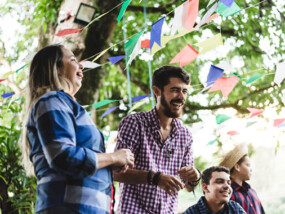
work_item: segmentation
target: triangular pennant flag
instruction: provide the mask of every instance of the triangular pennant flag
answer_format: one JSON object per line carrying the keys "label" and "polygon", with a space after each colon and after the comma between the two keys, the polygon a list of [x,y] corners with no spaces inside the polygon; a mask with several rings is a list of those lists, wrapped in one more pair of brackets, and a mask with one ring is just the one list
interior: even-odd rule
{"label": "triangular pennant flag", "polygon": [[150,43],[150,48],[151,50],[155,41],[161,48],[161,38],[162,28],[165,18],[166,17],[164,17],[152,24],[151,32]]}
{"label": "triangular pennant flag", "polygon": [[96,68],[101,66],[101,64],[99,64],[89,61],[83,61],[79,63],[85,68]]}
{"label": "triangular pennant flag", "polygon": [[188,64],[197,58],[198,54],[198,53],[191,45],[187,44],[171,61],[170,64],[173,63],[179,62],[181,67]]}
{"label": "triangular pennant flag", "polygon": [[125,51],[127,58],[128,63],[127,64],[131,63],[131,62],[135,57],[138,53],[138,50],[140,50],[141,44],[141,37],[145,30],[144,28],[143,30],[138,33],[128,41],[125,45]]}
{"label": "triangular pennant flag", "polygon": [[221,2],[225,5],[230,8],[234,2],[234,0],[221,0]]}
{"label": "triangular pennant flag", "polygon": [[279,125],[278,128],[285,127],[285,123],[283,123]]}
{"label": "triangular pennant flag", "polygon": [[230,75],[231,76],[236,76],[240,79],[242,79],[242,77],[237,73],[235,72]]}
{"label": "triangular pennant flag", "polygon": [[226,6],[226,5],[221,2],[219,2],[219,5],[216,11],[216,12],[225,17],[227,17],[235,14],[241,11],[241,10],[238,5],[234,2],[231,6],[230,8]]}
{"label": "triangular pennant flag", "polygon": [[172,23],[171,34],[169,35],[173,36],[179,28],[180,27],[182,26],[183,14],[183,7],[186,7],[189,3],[189,1],[186,1],[186,2],[176,8],[175,7],[174,13],[174,17]]}
{"label": "triangular pennant flag", "polygon": [[199,0],[190,0],[188,6],[183,7],[183,12],[182,23],[183,27],[189,31],[191,31],[192,30],[195,23],[196,19],[198,15],[199,4]]}
{"label": "triangular pennant flag", "polygon": [[221,115],[217,115],[216,118],[216,122],[218,125],[222,123],[231,118],[231,117],[228,116],[223,114],[219,114]]}
{"label": "triangular pennant flag", "polygon": [[5,93],[1,95],[3,98],[7,98],[12,96],[16,93],[8,92],[10,93]]}
{"label": "triangular pennant flag", "polygon": [[208,18],[205,22],[206,23],[207,23],[213,20],[214,19],[218,18],[220,16],[218,15],[220,14],[216,13],[214,14]]}
{"label": "triangular pennant flag", "polygon": [[157,45],[159,44],[154,43],[154,44],[151,50],[151,55],[153,55],[160,50],[172,39],[174,38],[170,36],[162,36],[161,39],[161,47]]}
{"label": "triangular pennant flag", "polygon": [[264,75],[256,75],[254,76],[249,78],[246,82],[246,84],[249,84],[255,81],[263,76]]}
{"label": "triangular pennant flag", "polygon": [[239,132],[235,131],[228,131],[227,134],[231,136],[233,136],[239,134]]}
{"label": "triangular pennant flag", "polygon": [[16,74],[17,73],[29,64],[25,64],[25,65],[16,70]]}
{"label": "triangular pennant flag", "polygon": [[194,44],[200,48],[200,50],[199,54],[201,54],[206,53],[206,52],[211,50],[221,45],[223,45],[223,42],[221,34],[220,33],[202,42]]}
{"label": "triangular pennant flag", "polygon": [[134,97],[131,98],[133,102],[136,102],[146,98],[147,97],[151,96],[150,95],[150,94],[146,95],[145,95]]}
{"label": "triangular pennant flag", "polygon": [[85,28],[82,28],[78,29],[66,29],[62,30],[56,34],[54,35],[56,36],[60,37],[58,36],[63,36],[71,34],[74,34],[79,32],[83,29]]}
{"label": "triangular pennant flag", "polygon": [[207,77],[207,86],[214,84],[215,82],[218,78],[223,76],[223,74],[224,70],[216,66],[212,65],[211,64],[210,70]]}
{"label": "triangular pennant flag", "polygon": [[208,21],[209,18],[214,11],[218,8],[218,4],[220,3],[216,2],[206,13],[203,17],[199,24],[197,25],[197,29],[198,28]]}
{"label": "triangular pennant flag", "polygon": [[100,52],[100,54],[95,57],[92,61],[93,62],[94,62],[107,52],[111,47],[114,47],[112,46]]}
{"label": "triangular pennant flag", "polygon": [[222,77],[218,78],[214,84],[210,89],[208,92],[216,91],[217,90],[221,90],[223,97],[227,97],[230,92],[231,92],[238,82],[239,80],[239,78],[235,76],[231,76],[233,77]]}
{"label": "triangular pennant flag", "polygon": [[252,121],[254,122],[247,122],[246,127],[248,127],[256,123],[256,121]]}
{"label": "triangular pennant flag", "polygon": [[136,102],[133,106],[128,112],[128,114],[139,107],[147,102],[147,100],[145,99],[143,100],[142,100],[138,102]]}
{"label": "triangular pennant flag", "polygon": [[141,41],[141,48],[150,48],[150,40],[148,39],[144,39],[146,40]]}
{"label": "triangular pennant flag", "polygon": [[171,37],[171,39],[175,39],[183,36],[189,33],[190,32],[182,27],[181,26],[178,30],[178,34],[175,35]]}
{"label": "triangular pennant flag", "polygon": [[95,109],[99,108],[110,103],[118,101],[119,100],[103,100],[101,101],[100,101],[94,104],[92,104]]}
{"label": "triangular pennant flag", "polygon": [[218,140],[216,139],[211,141],[206,145],[212,145]]}
{"label": "triangular pennant flag", "polygon": [[0,79],[0,83],[1,82],[5,80],[7,79]]}
{"label": "triangular pennant flag", "polygon": [[277,127],[282,124],[285,120],[285,118],[280,118],[282,119],[275,119],[274,122],[273,126],[276,127]]}
{"label": "triangular pennant flag", "polygon": [[253,108],[248,108],[247,108],[249,112],[250,110],[251,115],[248,117],[251,118],[264,112],[262,111],[264,110]]}
{"label": "triangular pennant flag", "polygon": [[103,117],[117,109],[119,106],[115,106],[117,107],[112,107],[105,111],[101,116],[102,119]]}
{"label": "triangular pennant flag", "polygon": [[274,82],[280,87],[282,81],[284,80],[285,76],[285,60],[284,62],[277,64],[276,69],[275,77],[274,78]]}
{"label": "triangular pennant flag", "polygon": [[127,55],[123,55],[119,56],[109,57],[108,60],[113,64],[117,63],[119,61],[125,57]]}
{"label": "triangular pennant flag", "polygon": [[131,0],[125,0],[122,6],[118,16],[117,18],[117,22],[121,22],[120,21],[126,10],[126,9],[128,6]]}

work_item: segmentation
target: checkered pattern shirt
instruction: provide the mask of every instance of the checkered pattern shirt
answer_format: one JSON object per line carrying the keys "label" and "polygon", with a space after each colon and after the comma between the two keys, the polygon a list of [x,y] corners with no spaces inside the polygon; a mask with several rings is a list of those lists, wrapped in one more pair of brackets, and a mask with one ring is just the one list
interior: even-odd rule
{"label": "checkered pattern shirt", "polygon": [[96,153],[101,153],[105,152],[104,140],[102,134],[95,126],[85,109],[72,99],[72,98],[62,91],[51,91],[39,98],[32,108],[27,125],[28,138],[31,146],[31,152],[30,157],[34,165],[36,175],[38,179],[37,186],[36,212],[55,206],[63,204],[69,207],[77,213],[88,213],[105,214],[110,213],[111,191],[112,177],[110,168],[105,168],[97,170],[97,157]]}
{"label": "checkered pattern shirt", "polygon": [[243,182],[242,186],[241,186],[232,180],[231,181],[232,182],[231,184],[233,191],[233,193],[231,197],[232,200],[235,201],[241,205],[246,212],[246,213],[251,214],[264,214],[265,212],[261,203],[254,189],[252,189],[250,185],[248,183],[244,182]]}
{"label": "checkered pattern shirt", "polygon": [[[161,125],[155,108],[148,112],[137,113],[125,117],[120,124],[118,133],[116,149],[127,148],[133,152],[135,157],[135,165],[134,169],[139,170],[150,170],[173,176],[178,177],[177,172],[181,167],[186,166],[193,165],[192,147],[192,136],[188,129],[177,119],[173,119],[171,132],[164,143],[161,140],[159,132]],[[145,184],[137,184],[133,185],[120,183],[120,199],[118,207],[118,213],[125,214],[133,214],[152,213],[169,214],[178,212],[178,203],[177,205],[178,194],[171,196],[167,194],[164,190],[157,186]]]}
{"label": "checkered pattern shirt", "polygon": [[[206,200],[204,196],[202,196],[196,204],[188,208],[183,214],[214,214],[216,213],[214,213],[208,208]],[[247,214],[239,204],[235,202],[230,200],[227,204],[225,204],[224,208],[218,212],[216,214]]]}

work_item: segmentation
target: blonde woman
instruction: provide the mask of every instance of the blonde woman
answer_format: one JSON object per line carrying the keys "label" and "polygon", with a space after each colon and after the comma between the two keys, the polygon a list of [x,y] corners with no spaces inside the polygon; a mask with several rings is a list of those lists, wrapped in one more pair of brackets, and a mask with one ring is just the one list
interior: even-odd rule
{"label": "blonde woman", "polygon": [[122,172],[126,171],[129,167],[132,168],[134,163],[134,155],[127,149],[122,149],[110,154],[105,154],[104,139],[102,133],[98,130],[87,113],[84,108],[75,101],[74,96],[80,88],[83,75],[82,71],[83,67],[76,59],[73,53],[69,50],[59,45],[45,47],[36,54],[31,63],[28,88],[26,121],[22,146],[23,158],[23,162],[28,174],[34,172],[37,178],[37,195],[35,212],[39,214],[76,213],[110,213],[112,176],[111,171],[111,166],[118,166],[122,168]]}

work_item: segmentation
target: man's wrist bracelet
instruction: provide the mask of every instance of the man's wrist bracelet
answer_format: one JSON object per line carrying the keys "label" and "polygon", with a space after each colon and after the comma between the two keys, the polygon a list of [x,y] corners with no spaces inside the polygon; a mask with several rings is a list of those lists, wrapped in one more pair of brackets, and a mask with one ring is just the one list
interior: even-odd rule
{"label": "man's wrist bracelet", "polygon": [[154,176],[153,175],[153,179],[152,184],[157,185],[158,185],[159,180],[161,175],[161,172],[156,172]]}
{"label": "man's wrist bracelet", "polygon": [[147,175],[147,182],[150,186],[152,183],[152,179],[153,181],[152,176],[152,175],[154,172],[150,170],[149,171]]}
{"label": "man's wrist bracelet", "polygon": [[195,169],[197,170],[199,174],[199,178],[197,180],[193,181],[189,181],[188,183],[191,187],[196,186],[198,185],[201,179],[201,171],[200,173],[199,169]]}

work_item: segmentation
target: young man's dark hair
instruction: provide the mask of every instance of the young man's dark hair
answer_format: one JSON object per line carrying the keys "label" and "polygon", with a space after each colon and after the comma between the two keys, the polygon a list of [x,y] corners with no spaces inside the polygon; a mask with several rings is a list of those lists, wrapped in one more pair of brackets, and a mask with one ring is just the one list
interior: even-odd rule
{"label": "young man's dark hair", "polygon": [[154,86],[154,85],[161,89],[163,91],[164,86],[168,84],[169,84],[170,80],[169,79],[174,77],[175,78],[179,78],[188,85],[190,82],[190,77],[185,70],[184,71],[181,67],[175,66],[164,66],[155,70],[152,81],[152,86]]}
{"label": "young man's dark hair", "polygon": [[202,183],[209,184],[210,181],[212,177],[212,173],[217,171],[218,172],[227,172],[225,173],[230,174],[230,172],[228,168],[220,166],[213,166],[209,168],[207,168],[207,169],[203,171],[202,176]]}

